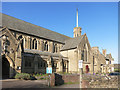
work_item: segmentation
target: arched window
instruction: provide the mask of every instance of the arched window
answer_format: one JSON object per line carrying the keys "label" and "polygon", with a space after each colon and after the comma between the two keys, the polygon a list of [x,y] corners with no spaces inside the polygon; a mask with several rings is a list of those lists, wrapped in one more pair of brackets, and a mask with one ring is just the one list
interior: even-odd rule
{"label": "arched window", "polygon": [[23,53],[24,47],[23,49],[24,45],[24,39],[22,39],[23,37],[21,34],[18,38],[18,40],[21,40],[21,45],[22,51]]}
{"label": "arched window", "polygon": [[55,44],[53,42],[53,54],[55,51]]}
{"label": "arched window", "polygon": [[34,39],[32,45],[32,49],[37,49],[37,41],[38,40]]}
{"label": "arched window", "polygon": [[32,39],[30,37],[30,49],[32,49],[32,44],[31,46],[32,42]]}
{"label": "arched window", "polygon": [[44,45],[44,51],[48,51],[48,45],[47,40]]}
{"label": "arched window", "polygon": [[53,43],[53,53],[56,52],[57,52],[57,44],[55,43]]}
{"label": "arched window", "polygon": [[84,50],[82,50],[81,58],[84,62]]}
{"label": "arched window", "polygon": [[25,44],[26,40],[25,37],[23,40],[23,45],[25,49],[25,45],[26,43]]}
{"label": "arched window", "polygon": [[86,61],[88,61],[88,46],[86,42]]}
{"label": "arched window", "polygon": [[57,44],[55,44],[55,52],[57,52]]}
{"label": "arched window", "polygon": [[22,35],[21,34],[18,38],[18,40],[22,39]]}
{"label": "arched window", "polygon": [[34,46],[35,42],[34,44],[35,39],[34,41],[33,39],[32,44],[32,49],[34,49],[34,48],[35,44]]}
{"label": "arched window", "polygon": [[46,46],[46,51],[48,51],[48,43]]}
{"label": "arched window", "polygon": [[64,65],[65,69],[66,67],[66,62]]}
{"label": "arched window", "polygon": [[35,49],[37,49],[37,40],[35,40]]}

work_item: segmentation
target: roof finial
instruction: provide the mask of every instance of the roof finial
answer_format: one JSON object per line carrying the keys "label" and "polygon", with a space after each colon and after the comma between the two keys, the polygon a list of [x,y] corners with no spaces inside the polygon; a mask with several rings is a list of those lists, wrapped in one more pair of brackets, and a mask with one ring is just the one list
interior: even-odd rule
{"label": "roof finial", "polygon": [[78,7],[77,9],[77,28],[78,26]]}

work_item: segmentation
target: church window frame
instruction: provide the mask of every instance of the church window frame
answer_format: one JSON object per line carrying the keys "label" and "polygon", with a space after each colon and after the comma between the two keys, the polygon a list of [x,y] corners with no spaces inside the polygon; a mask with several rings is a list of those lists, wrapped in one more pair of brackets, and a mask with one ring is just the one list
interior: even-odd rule
{"label": "church window frame", "polygon": [[37,40],[35,40],[35,48],[36,50],[38,45],[37,44]]}
{"label": "church window frame", "polygon": [[37,48],[38,44],[36,39],[33,39],[32,44],[32,49],[39,49]]}
{"label": "church window frame", "polygon": [[44,51],[48,51],[48,43],[49,42],[45,41],[44,46]]}
{"label": "church window frame", "polygon": [[57,53],[58,49],[57,47],[57,43],[53,43],[53,53]]}
{"label": "church window frame", "polygon": [[34,44],[34,39],[32,42],[32,48],[33,50],[35,45]]}
{"label": "church window frame", "polygon": [[81,60],[85,61],[84,60],[84,50],[82,50],[81,56]]}
{"label": "church window frame", "polygon": [[32,49],[32,39],[30,37],[30,49]]}
{"label": "church window frame", "polygon": [[88,47],[87,42],[85,46],[86,48],[86,63],[88,60]]}

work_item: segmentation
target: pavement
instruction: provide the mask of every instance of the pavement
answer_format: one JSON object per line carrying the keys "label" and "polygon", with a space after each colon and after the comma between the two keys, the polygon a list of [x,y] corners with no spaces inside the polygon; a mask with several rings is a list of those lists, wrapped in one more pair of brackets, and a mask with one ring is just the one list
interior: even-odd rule
{"label": "pavement", "polygon": [[[25,80],[11,79],[3,79],[5,80],[0,80],[1,83],[2,81],[2,86],[3,90],[5,88],[50,88],[48,85],[48,81],[46,80]],[[80,87],[79,84],[63,84],[63,85],[51,87],[52,88],[79,88]],[[106,88],[106,83],[105,86],[101,87],[103,86],[97,85],[95,86],[97,87],[95,87],[91,87],[94,88],[98,87],[96,88]],[[111,85],[113,84],[109,85],[113,87],[109,87],[112,88],[117,88],[117,85]],[[109,86],[108,84],[107,86]]]}
{"label": "pavement", "polygon": [[4,79],[4,80],[0,80],[1,81],[2,81],[2,88],[48,88],[48,85],[47,80],[24,80],[10,79]]}
{"label": "pavement", "polygon": [[78,84],[63,84],[63,85],[52,87],[55,88],[80,88],[80,85]]}
{"label": "pavement", "polygon": [[[3,90],[5,88],[49,88],[47,80],[25,80],[11,79],[3,79],[5,80],[0,80],[1,83],[2,81],[2,86]],[[79,84],[63,84],[63,85],[51,87],[54,88],[79,88]]]}

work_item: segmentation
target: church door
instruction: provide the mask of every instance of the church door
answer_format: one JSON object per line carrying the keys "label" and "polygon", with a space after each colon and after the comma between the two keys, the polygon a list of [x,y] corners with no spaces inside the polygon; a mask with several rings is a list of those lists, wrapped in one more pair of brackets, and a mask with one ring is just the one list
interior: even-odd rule
{"label": "church door", "polygon": [[5,79],[9,78],[10,65],[9,61],[4,57],[2,59],[2,78]]}
{"label": "church door", "polygon": [[86,73],[90,72],[89,71],[89,67],[90,66],[86,65]]}

